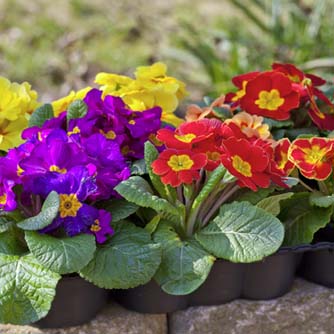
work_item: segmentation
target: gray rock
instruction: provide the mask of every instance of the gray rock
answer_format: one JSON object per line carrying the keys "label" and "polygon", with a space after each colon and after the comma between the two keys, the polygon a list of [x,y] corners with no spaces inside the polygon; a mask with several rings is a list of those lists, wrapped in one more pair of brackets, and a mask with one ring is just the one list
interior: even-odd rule
{"label": "gray rock", "polygon": [[0,325],[0,334],[167,334],[167,321],[165,315],[156,315],[142,314],[126,310],[118,305],[110,305],[95,319],[86,325],[61,329],[40,329],[29,326]]}
{"label": "gray rock", "polygon": [[175,334],[274,334],[334,334],[334,290],[328,289],[318,285],[312,284],[302,280],[297,280],[291,292],[286,295],[274,300],[264,301],[251,301],[239,300],[226,304],[218,306],[200,307],[195,307],[182,311],[177,312],[169,316],[169,323],[170,333]]}

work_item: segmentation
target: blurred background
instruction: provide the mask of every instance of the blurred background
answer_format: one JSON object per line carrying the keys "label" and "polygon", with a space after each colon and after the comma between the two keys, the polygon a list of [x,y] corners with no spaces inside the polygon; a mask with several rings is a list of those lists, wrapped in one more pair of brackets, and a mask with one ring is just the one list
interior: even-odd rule
{"label": "blurred background", "polygon": [[168,65],[170,74],[186,82],[192,100],[200,99],[204,95],[216,96],[231,89],[231,77],[244,72],[267,69],[273,61],[292,62],[304,69],[318,73],[331,80],[334,76],[334,0],[328,0],[187,0],[136,0],[55,0],[0,0],[0,75],[8,77],[12,81],[29,81],[38,92],[43,101],[67,95],[70,89],[78,89],[92,83],[97,72],[104,71],[131,75],[136,67],[160,60]]}

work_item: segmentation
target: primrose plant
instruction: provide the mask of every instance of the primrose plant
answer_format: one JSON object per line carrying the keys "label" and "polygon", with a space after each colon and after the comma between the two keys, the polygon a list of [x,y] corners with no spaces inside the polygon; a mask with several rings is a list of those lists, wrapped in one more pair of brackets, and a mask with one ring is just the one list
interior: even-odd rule
{"label": "primrose plant", "polygon": [[[145,148],[145,159],[150,180],[140,176],[133,176],[119,184],[115,189],[127,200],[141,207],[136,214],[145,221],[150,217],[150,221],[145,227],[153,234],[153,240],[162,247],[162,261],[154,277],[165,292],[172,294],[187,294],[198,288],[205,280],[216,258],[245,263],[258,261],[275,252],[282,243],[284,235],[284,227],[276,216],[280,201],[293,195],[286,192],[288,180],[286,170],[281,168],[282,146],[271,138],[268,125],[262,123],[263,118],[242,112],[223,122],[217,119],[204,119],[184,123],[175,129],[164,128],[159,130],[156,138],[160,143],[159,153],[152,143],[147,142]],[[249,194],[259,199],[257,205],[253,205],[246,199]],[[277,189],[282,189],[282,193],[268,196]]]}

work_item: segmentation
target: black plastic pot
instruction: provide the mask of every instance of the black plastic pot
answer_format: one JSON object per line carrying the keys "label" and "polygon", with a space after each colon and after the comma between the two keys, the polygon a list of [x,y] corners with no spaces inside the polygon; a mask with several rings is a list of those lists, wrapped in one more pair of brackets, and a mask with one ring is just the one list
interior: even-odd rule
{"label": "black plastic pot", "polygon": [[278,297],[288,292],[292,286],[297,268],[302,257],[303,247],[301,249],[297,248],[282,248],[275,254],[266,258],[259,262],[248,264],[233,263],[228,261],[222,260],[216,261],[207,279],[199,289],[189,295],[181,296],[173,296],[166,293],[153,281],[145,285],[137,287],[133,289],[114,291],[114,298],[122,305],[128,309],[143,313],[164,313],[173,312],[190,306],[209,305],[217,305],[229,302],[236,299],[241,298],[256,300],[264,300]]}
{"label": "black plastic pot", "polygon": [[329,225],[325,228],[318,231],[315,235],[314,239],[314,243],[310,245],[308,251],[304,254],[302,262],[299,269],[298,274],[305,279],[312,282],[323,285],[330,288],[334,288],[334,227]]}
{"label": "black plastic pot", "polygon": [[34,324],[36,326],[42,328],[55,328],[75,326],[86,323],[93,319],[97,314],[107,303],[109,293],[108,291],[97,287],[78,276],[64,276],[59,282],[57,286],[55,299],[53,301],[52,306],[47,316]]}

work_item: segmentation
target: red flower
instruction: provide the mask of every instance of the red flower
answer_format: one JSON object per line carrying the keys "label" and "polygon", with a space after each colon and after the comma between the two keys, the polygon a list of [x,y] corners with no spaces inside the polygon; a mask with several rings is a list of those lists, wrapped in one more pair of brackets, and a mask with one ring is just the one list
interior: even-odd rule
{"label": "red flower", "polygon": [[293,141],[289,149],[288,156],[290,161],[292,161],[298,168],[302,174],[309,179],[324,180],[328,178],[332,171],[333,162],[334,154],[334,139],[321,138],[317,137],[302,139],[297,139]]}
{"label": "red flower", "polygon": [[167,148],[180,149],[190,149],[202,142],[208,142],[209,139],[214,140],[215,131],[221,127],[221,121],[214,119],[202,119],[197,121],[191,122],[187,122],[182,124],[174,131],[170,129],[165,128],[158,131],[157,135],[157,139],[165,144]]}
{"label": "red flower", "polygon": [[181,150],[167,149],[160,154],[157,160],[152,163],[153,172],[161,177],[161,181],[165,184],[169,184],[173,187],[176,187],[182,184],[190,184],[194,180],[199,179],[200,175],[199,170],[205,166],[207,162],[207,155],[200,153],[194,153],[188,150]]}
{"label": "red flower", "polygon": [[244,96],[240,100],[240,104],[243,109],[249,113],[267,117],[279,120],[287,120],[290,116],[289,112],[299,106],[299,93],[293,89],[291,81],[285,74],[275,71],[268,71],[260,74],[255,78],[247,83]]}
{"label": "red flower", "polygon": [[283,138],[277,142],[277,144],[275,147],[275,160],[277,164],[278,169],[282,170],[287,176],[291,173],[294,168],[294,163],[289,160],[288,157],[288,151],[291,144],[290,140],[286,138]]}
{"label": "red flower", "polygon": [[231,174],[237,177],[239,186],[243,187],[247,187],[256,192],[257,187],[266,188],[270,187],[271,181],[283,187],[287,187],[284,182],[285,173],[278,169],[273,157],[273,149],[270,143],[259,139],[252,141],[245,139],[239,139],[231,137],[223,142],[222,149],[222,163],[228,170]]}

